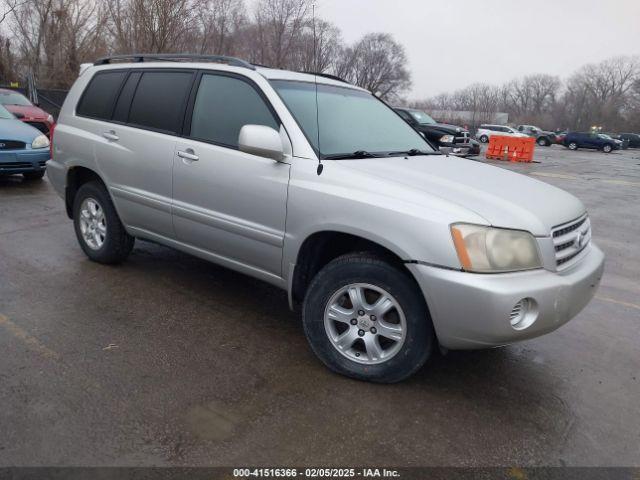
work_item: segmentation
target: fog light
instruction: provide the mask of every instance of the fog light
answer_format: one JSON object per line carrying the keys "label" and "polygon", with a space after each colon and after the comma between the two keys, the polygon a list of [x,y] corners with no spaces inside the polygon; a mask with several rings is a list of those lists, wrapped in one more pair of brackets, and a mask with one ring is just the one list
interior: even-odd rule
{"label": "fog light", "polygon": [[531,326],[535,321],[537,317],[537,305],[534,299],[530,298],[524,298],[514,305],[509,316],[511,326],[516,330],[523,330]]}

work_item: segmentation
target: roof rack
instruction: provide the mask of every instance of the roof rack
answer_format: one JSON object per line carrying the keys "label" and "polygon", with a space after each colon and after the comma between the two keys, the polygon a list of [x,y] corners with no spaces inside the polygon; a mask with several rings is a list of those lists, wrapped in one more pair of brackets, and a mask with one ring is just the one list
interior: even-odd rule
{"label": "roof rack", "polygon": [[340,77],[331,74],[325,73],[321,73],[309,71],[303,71],[299,73],[303,73],[323,77],[334,80],[344,83],[350,84],[351,83],[347,81]]}
{"label": "roof rack", "polygon": [[113,61],[120,61],[129,60],[133,62],[160,61],[169,61],[173,62],[186,61],[207,61],[226,64],[232,66],[241,67],[256,70],[253,65],[241,59],[234,57],[218,55],[208,55],[190,54],[187,53],[183,54],[131,54],[117,55],[100,58],[93,65],[105,65],[113,63]]}

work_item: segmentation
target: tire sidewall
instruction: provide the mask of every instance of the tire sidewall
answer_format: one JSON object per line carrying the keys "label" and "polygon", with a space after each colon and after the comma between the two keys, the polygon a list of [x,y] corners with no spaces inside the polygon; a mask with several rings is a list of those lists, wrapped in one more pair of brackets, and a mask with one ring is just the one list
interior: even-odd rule
{"label": "tire sidewall", "polygon": [[[303,307],[303,322],[305,334],[314,352],[329,368],[341,374],[363,380],[386,383],[397,382],[409,376],[422,366],[432,351],[435,340],[433,328],[424,299],[415,282],[404,273],[382,262],[351,262],[347,263],[330,264],[318,274],[310,286]],[[324,317],[326,306],[332,295],[347,284],[368,283],[382,288],[394,297],[403,309],[407,327],[405,342],[397,354],[384,363],[371,365],[360,364],[345,357],[333,346],[325,330]]]}
{"label": "tire sidewall", "polygon": [[484,143],[488,143],[489,139],[486,135],[483,135],[479,138],[480,142]]}

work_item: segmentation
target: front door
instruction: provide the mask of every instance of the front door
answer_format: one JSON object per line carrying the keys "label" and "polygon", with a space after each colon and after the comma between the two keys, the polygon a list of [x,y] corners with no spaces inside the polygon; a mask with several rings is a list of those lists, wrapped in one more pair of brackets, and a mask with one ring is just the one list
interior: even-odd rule
{"label": "front door", "polygon": [[282,132],[282,137],[287,138],[276,116],[255,85],[243,77],[226,74],[203,73],[191,108],[188,115],[185,137],[177,142],[173,171],[173,220],[177,239],[181,242],[213,255],[220,263],[243,270],[247,269],[280,277],[285,228],[287,195],[290,165],[238,151],[238,137],[241,127],[248,124],[266,125]]}

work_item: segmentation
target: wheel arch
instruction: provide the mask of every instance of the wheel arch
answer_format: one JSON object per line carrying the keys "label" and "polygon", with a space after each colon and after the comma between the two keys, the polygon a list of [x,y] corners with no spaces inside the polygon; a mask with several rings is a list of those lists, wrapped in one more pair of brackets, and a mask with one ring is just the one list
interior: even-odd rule
{"label": "wheel arch", "polygon": [[401,249],[381,239],[373,238],[361,234],[335,229],[328,229],[313,232],[306,236],[297,250],[290,265],[288,282],[289,286],[288,290],[290,306],[293,309],[302,302],[313,277],[326,265],[334,259],[344,254],[358,252],[368,252],[373,253],[388,261],[407,273],[415,281],[413,275],[404,264],[412,262]]}
{"label": "wheel arch", "polygon": [[75,166],[70,168],[67,173],[65,192],[65,204],[67,216],[71,219],[73,218],[73,205],[75,196],[82,185],[91,181],[97,181],[106,187],[106,184],[100,175],[95,170],[82,166]]}

